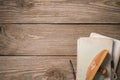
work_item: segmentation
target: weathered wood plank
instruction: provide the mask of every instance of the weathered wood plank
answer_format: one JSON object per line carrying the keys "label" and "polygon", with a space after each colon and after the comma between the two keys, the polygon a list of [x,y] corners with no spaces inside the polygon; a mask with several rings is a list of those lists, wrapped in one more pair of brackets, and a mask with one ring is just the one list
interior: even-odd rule
{"label": "weathered wood plank", "polygon": [[120,1],[118,0],[82,0],[0,0],[0,23],[120,23]]}
{"label": "weathered wood plank", "polygon": [[79,37],[90,36],[88,35],[92,32],[97,32],[102,34],[108,36],[115,38],[120,39],[120,25],[74,25],[66,24],[68,25],[62,24],[61,25],[55,24],[5,24],[0,26],[0,55],[76,55],[77,47],[77,40]]}
{"label": "weathered wood plank", "polygon": [[27,57],[21,56],[0,56],[0,80],[73,80],[73,77],[69,61],[70,59],[72,60],[75,67],[76,70],[76,57],[64,56],[51,56],[53,57],[47,56],[25,56]]}
{"label": "weathered wood plank", "polygon": [[[75,71],[76,69],[76,57],[74,56],[69,57],[71,56],[0,56],[0,79],[3,80],[73,80],[73,76],[71,70],[70,63],[69,65],[69,60],[71,59],[75,67]],[[119,77],[120,71],[120,64],[117,71],[118,73],[118,79],[116,80],[120,80],[120,75]]]}

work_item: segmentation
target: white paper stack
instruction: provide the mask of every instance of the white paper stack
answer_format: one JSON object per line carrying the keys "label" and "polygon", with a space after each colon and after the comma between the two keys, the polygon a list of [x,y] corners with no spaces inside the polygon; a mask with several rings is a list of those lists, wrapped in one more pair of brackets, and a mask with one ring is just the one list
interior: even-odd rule
{"label": "white paper stack", "polygon": [[77,80],[85,80],[86,76],[87,70],[91,62],[97,54],[99,54],[102,50],[106,50],[105,49],[109,51],[109,55],[110,55],[108,59],[107,58],[107,62],[105,62],[105,66],[103,63],[102,66],[104,66],[107,70],[107,75],[104,75],[104,76],[97,73],[94,79],[95,80],[111,80],[112,73],[111,70],[111,65],[112,55],[114,60],[115,66],[115,71],[116,69],[118,62],[120,54],[120,41],[112,38],[110,38],[96,33],[92,33],[91,32],[90,37],[83,37],[79,39],[78,38],[77,45]]}

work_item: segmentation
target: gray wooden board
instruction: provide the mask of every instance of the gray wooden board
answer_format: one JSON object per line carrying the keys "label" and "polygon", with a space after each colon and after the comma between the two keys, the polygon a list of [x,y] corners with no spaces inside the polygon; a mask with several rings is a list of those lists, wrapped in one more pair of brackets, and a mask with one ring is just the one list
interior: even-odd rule
{"label": "gray wooden board", "polygon": [[120,23],[120,1],[118,0],[0,0],[0,23]]}
{"label": "gray wooden board", "polygon": [[0,55],[76,55],[77,53],[77,39],[80,37],[86,36],[87,37],[92,32],[97,32],[101,34],[105,34],[107,36],[114,37],[112,38],[120,39],[120,25],[82,25],[60,24],[62,25],[56,24],[1,24],[0,27]]}

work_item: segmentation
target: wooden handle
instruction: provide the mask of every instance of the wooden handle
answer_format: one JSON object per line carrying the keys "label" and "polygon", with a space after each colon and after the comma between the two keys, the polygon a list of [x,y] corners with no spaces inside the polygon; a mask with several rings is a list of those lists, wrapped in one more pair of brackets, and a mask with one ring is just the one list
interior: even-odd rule
{"label": "wooden handle", "polygon": [[[97,72],[101,65],[108,53],[108,51],[106,50],[104,50],[97,55],[96,56],[92,61],[89,67],[88,68],[86,76],[86,80],[93,80]],[[103,72],[104,75],[105,71],[105,69]]]}

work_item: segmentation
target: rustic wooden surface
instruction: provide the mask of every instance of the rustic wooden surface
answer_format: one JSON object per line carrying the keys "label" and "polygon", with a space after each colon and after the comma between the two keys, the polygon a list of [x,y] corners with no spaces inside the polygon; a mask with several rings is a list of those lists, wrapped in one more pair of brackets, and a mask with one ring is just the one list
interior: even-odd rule
{"label": "rustic wooden surface", "polygon": [[[61,76],[65,78],[66,79],[58,79],[61,80],[72,80],[72,73],[70,72],[71,68],[70,70],[69,60],[72,59],[76,69],[76,50],[77,40],[79,37],[90,36],[88,35],[92,32],[97,32],[115,38],[120,39],[120,29],[119,25],[92,25],[70,24],[1,24],[0,29],[0,55],[4,55],[5,56],[0,56],[0,79],[4,80],[8,79],[9,80],[17,79],[18,80],[39,80],[37,79],[44,80],[48,80],[45,75],[47,74],[47,78],[48,77],[54,79],[52,80],[57,80],[56,77],[60,78]],[[68,74],[63,74],[65,73],[60,71],[65,71],[63,70],[67,70]],[[52,71],[56,73],[55,74],[52,75],[48,75]],[[120,75],[120,67],[118,67],[118,72]],[[59,74],[55,75],[57,72]]]}
{"label": "rustic wooden surface", "polygon": [[73,80],[72,73],[69,61],[71,59],[75,66],[76,68],[76,57],[74,56],[51,56],[53,57],[47,56],[23,56],[25,57],[21,56],[9,56],[11,57],[6,56],[2,57],[0,55],[0,80]]}
{"label": "rustic wooden surface", "polygon": [[120,21],[120,0],[0,0],[0,23],[119,23]]}
{"label": "rustic wooden surface", "polygon": [[[76,69],[76,51],[77,39],[80,37],[88,36],[92,32],[97,32],[101,34],[115,38],[120,40],[120,0],[0,0],[0,80],[73,80],[71,69],[69,64],[69,60],[71,59]],[[117,70],[118,76],[118,80],[120,80],[120,62]]]}
{"label": "rustic wooden surface", "polygon": [[1,32],[0,39],[1,37],[0,44],[0,55],[76,55],[77,47],[77,39],[84,36],[88,37],[91,32],[96,32],[107,35],[108,36],[113,37],[119,39],[120,39],[120,26],[118,25],[69,25],[71,24],[67,25],[63,24],[64,25],[54,24],[3,24],[5,25],[1,25]]}

